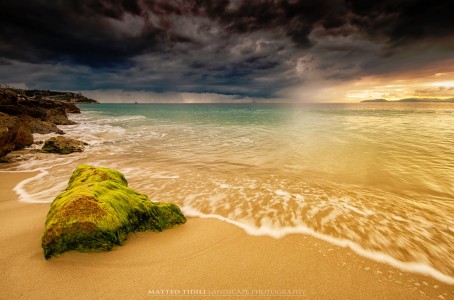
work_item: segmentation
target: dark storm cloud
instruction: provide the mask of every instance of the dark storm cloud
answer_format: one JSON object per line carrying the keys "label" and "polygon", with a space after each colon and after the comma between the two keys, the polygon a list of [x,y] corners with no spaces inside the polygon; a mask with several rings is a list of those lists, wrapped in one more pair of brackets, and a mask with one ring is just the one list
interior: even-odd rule
{"label": "dark storm cloud", "polygon": [[[262,96],[271,96],[280,89],[305,80],[316,71],[324,78],[342,80],[366,74],[400,68],[400,62],[392,58],[412,49],[413,45],[427,44],[431,47],[453,49],[452,36],[454,29],[454,1],[433,1],[391,0],[379,1],[359,0],[273,1],[233,0],[227,1],[179,0],[161,0],[153,1],[137,0],[33,1],[1,0],[0,5],[0,80],[6,82],[24,82],[29,84],[76,89],[83,87],[90,89],[114,88],[168,91],[213,92]],[[433,55],[420,63],[427,63],[438,58]],[[44,75],[26,73],[28,69]],[[12,73],[9,66],[16,68]]]}
{"label": "dark storm cloud", "polygon": [[160,33],[151,31],[139,39],[126,36],[118,36],[106,19],[121,19],[126,12],[135,13],[141,12],[137,7],[127,2],[121,3],[98,1],[44,1],[0,1],[0,16],[2,25],[0,31],[0,40],[3,45],[0,53],[5,57],[33,62],[52,61],[66,61],[100,67],[127,62],[128,58],[142,51],[153,48]]}
{"label": "dark storm cloud", "polygon": [[396,44],[405,43],[426,38],[443,37],[453,37],[454,21],[452,14],[454,10],[454,1],[423,1],[407,0],[395,1],[391,0],[379,1],[368,0],[360,1],[347,1],[347,6],[351,12],[351,23],[359,28],[371,37],[375,36],[379,34],[389,38],[392,43]]}
{"label": "dark storm cloud", "polygon": [[[189,36],[180,32],[182,28],[175,27],[175,18],[203,17],[217,23],[221,29],[220,34],[227,37],[236,33],[242,34],[264,30],[278,31],[290,37],[298,44],[307,46],[309,42],[307,37],[315,23],[326,18],[326,24],[330,23],[331,12],[325,16],[327,9],[337,1],[305,1],[293,3],[270,1],[244,1],[235,6],[235,1],[106,1],[99,0],[77,1],[7,1],[0,2],[0,16],[2,20],[1,40],[7,47],[1,53],[8,57],[31,61],[43,59],[48,60],[70,59],[75,62],[95,66],[126,61],[130,57],[149,51],[163,51],[173,47],[175,43],[184,42],[196,47],[199,42],[194,36]],[[139,36],[118,35],[118,29],[113,26],[109,19],[123,20],[127,14],[143,18],[144,23]],[[208,29],[211,24],[206,24],[200,30]]]}

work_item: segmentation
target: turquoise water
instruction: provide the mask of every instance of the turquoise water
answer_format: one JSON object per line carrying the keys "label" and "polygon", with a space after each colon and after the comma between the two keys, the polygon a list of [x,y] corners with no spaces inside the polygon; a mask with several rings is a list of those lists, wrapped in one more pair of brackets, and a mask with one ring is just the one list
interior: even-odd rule
{"label": "turquoise water", "polygon": [[125,173],[130,185],[157,201],[172,201],[180,205],[186,214],[201,217],[213,217],[237,225],[253,235],[268,235],[278,238],[288,234],[309,234],[352,249],[358,253],[411,271],[425,273],[446,282],[454,283],[454,104],[445,103],[367,103],[361,104],[319,104],[285,105],[259,104],[115,104],[81,105],[82,115],[70,115],[79,125],[61,126],[68,134],[89,143],[86,152],[65,157],[40,155],[37,159],[20,163],[9,168],[16,171],[33,169],[41,171],[37,177],[16,188],[24,202],[50,202],[64,187],[73,169],[81,162],[115,168]]}
{"label": "turquoise water", "polygon": [[[413,194],[415,189],[422,190],[423,196],[448,197],[454,195],[454,155],[454,105],[380,103],[376,104],[312,104],[289,106],[269,104],[256,105],[232,104],[123,104],[81,105],[82,109],[114,118],[120,118],[116,124],[114,119],[113,124],[125,128],[133,128],[160,126],[186,126],[183,130],[195,130],[193,137],[187,141],[181,140],[181,144],[191,142],[195,146],[187,153],[179,153],[179,156],[188,156],[188,160],[206,160],[204,156],[218,155],[212,159],[232,157],[228,163],[250,165],[256,168],[287,168],[286,172],[297,173],[302,171],[323,172],[323,176],[342,177],[342,181],[379,185],[383,189],[404,194]],[[143,119],[120,121],[127,116],[143,116]]]}

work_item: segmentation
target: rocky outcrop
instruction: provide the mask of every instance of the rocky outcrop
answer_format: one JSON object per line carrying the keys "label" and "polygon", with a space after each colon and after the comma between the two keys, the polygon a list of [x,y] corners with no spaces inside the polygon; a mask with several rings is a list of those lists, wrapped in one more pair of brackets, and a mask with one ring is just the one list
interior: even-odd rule
{"label": "rocky outcrop", "polygon": [[21,116],[20,118],[23,123],[27,124],[30,129],[31,129],[32,133],[46,134],[51,133],[64,134],[64,132],[60,129],[53,123],[45,121],[41,121],[40,119],[33,118],[29,116]]}
{"label": "rocky outcrop", "polygon": [[42,246],[45,258],[48,259],[53,256],[71,250],[75,250],[83,252],[111,250],[115,245],[122,245],[130,232],[141,231],[161,231],[186,222],[185,218],[178,206],[172,203],[160,203],[150,201],[147,196],[139,193],[128,187],[127,182],[123,174],[117,171],[105,168],[80,165],[74,171],[64,192],[57,196],[52,203],[45,222],[45,231],[42,238]]}
{"label": "rocky outcrop", "polygon": [[45,121],[56,124],[57,125],[71,125],[76,124],[75,122],[68,119],[64,106],[60,106],[62,107],[56,107],[48,110],[44,121]]}
{"label": "rocky outcrop", "polygon": [[18,118],[13,116],[11,116],[5,113],[0,112],[0,127],[13,127],[16,123],[18,120]]}
{"label": "rocky outcrop", "polygon": [[4,157],[8,153],[11,151],[23,148],[29,146],[33,143],[33,136],[31,131],[29,127],[18,121],[15,122],[15,123],[9,126],[0,126],[0,158]]}
{"label": "rocky outcrop", "polygon": [[66,113],[80,113],[80,109],[73,103],[69,102],[61,102],[63,105]]}
{"label": "rocky outcrop", "polygon": [[[72,101],[81,100],[85,100],[96,101],[86,98],[80,94],[62,92],[42,91],[33,90],[32,97],[28,95],[30,91],[5,88],[0,88],[0,126],[2,134],[0,136],[0,158],[10,151],[21,147],[29,142],[29,136],[27,132],[43,134],[52,133],[65,134],[55,125],[71,125],[76,123],[68,119],[67,113],[80,113],[80,109],[72,102],[57,101],[42,96],[47,95],[50,97],[56,97],[61,100],[67,99]],[[23,125],[16,128],[19,123]],[[26,136],[28,138],[17,138]],[[17,142],[21,142],[18,144],[13,144]]]}
{"label": "rocky outcrop", "polygon": [[32,133],[36,133],[43,134],[53,133],[64,134],[64,132],[58,128],[55,124],[32,117],[27,115],[13,116],[0,112],[0,127],[7,127],[11,128],[18,122],[24,124],[29,127]]}
{"label": "rocky outcrop", "polygon": [[45,142],[42,148],[42,152],[52,153],[63,154],[67,154],[75,152],[83,152],[85,143],[81,141],[71,138],[59,136],[57,137],[53,137],[45,141]]}
{"label": "rocky outcrop", "polygon": [[72,103],[67,103],[48,99],[37,96],[32,98],[18,94],[13,89],[2,88],[4,89],[0,89],[0,112],[15,116],[26,115],[45,121],[54,123],[58,125],[62,125],[73,124],[73,122],[69,120],[66,114],[66,111],[76,112],[76,113],[81,111]]}
{"label": "rocky outcrop", "polygon": [[68,119],[65,109],[65,105],[60,102],[39,98],[24,98],[23,96],[17,95],[15,101],[12,95],[14,92],[4,89],[0,91],[0,111],[9,115],[16,116],[26,115],[40,120],[53,123],[57,125],[69,125],[76,124]]}
{"label": "rocky outcrop", "polygon": [[29,127],[19,122],[13,127],[11,131],[14,138],[15,149],[21,149],[25,147],[30,146],[33,142],[33,136],[31,131]]}
{"label": "rocky outcrop", "polygon": [[0,158],[2,158],[7,154],[13,150],[14,150],[15,146],[12,142],[12,135],[7,127],[0,127],[0,142],[1,140],[0,147]]}

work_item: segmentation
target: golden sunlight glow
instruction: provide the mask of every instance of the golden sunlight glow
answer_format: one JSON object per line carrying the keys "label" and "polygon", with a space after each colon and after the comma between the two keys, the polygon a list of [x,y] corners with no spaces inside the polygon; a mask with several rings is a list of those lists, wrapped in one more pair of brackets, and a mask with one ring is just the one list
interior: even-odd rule
{"label": "golden sunlight glow", "polygon": [[420,73],[414,74],[401,74],[391,77],[365,77],[358,81],[350,82],[345,88],[345,101],[350,102],[355,102],[361,100],[381,99],[396,100],[406,98],[434,98],[445,99],[454,98],[454,72],[442,72]]}
{"label": "golden sunlight glow", "polygon": [[308,78],[303,85],[282,90],[280,97],[287,100],[302,102],[359,102],[363,100],[384,99],[391,101],[409,98],[426,98],[449,99],[454,98],[454,68],[449,67],[454,65],[454,59],[434,65],[424,66],[418,68],[392,73],[382,74],[370,76],[364,76],[359,79],[354,79],[345,81],[327,80],[320,74],[315,74],[312,79]]}
{"label": "golden sunlight glow", "polygon": [[454,81],[444,81],[442,82],[434,82],[429,84],[429,85],[439,87],[454,87]]}

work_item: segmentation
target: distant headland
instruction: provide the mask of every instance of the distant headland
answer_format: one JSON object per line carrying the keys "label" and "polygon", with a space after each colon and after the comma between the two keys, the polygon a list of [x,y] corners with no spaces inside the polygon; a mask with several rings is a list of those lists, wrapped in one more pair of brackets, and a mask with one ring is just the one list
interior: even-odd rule
{"label": "distant headland", "polygon": [[93,99],[86,97],[79,92],[77,93],[73,92],[61,91],[41,90],[33,89],[24,89],[5,87],[8,89],[15,92],[19,95],[34,98],[41,99],[45,98],[43,99],[58,101],[71,102],[79,104],[84,103],[100,103]]}
{"label": "distant headland", "polygon": [[433,98],[402,98],[404,99],[394,100],[379,99],[365,100],[361,101],[361,103],[380,102],[435,102],[450,103],[454,103],[454,98],[445,99]]}

